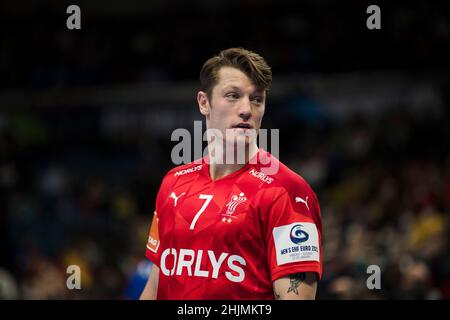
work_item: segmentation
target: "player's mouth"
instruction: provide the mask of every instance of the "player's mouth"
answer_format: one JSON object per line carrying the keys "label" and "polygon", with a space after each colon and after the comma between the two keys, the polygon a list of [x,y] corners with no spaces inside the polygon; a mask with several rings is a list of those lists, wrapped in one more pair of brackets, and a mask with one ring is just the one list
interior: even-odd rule
{"label": "player's mouth", "polygon": [[238,124],[233,126],[233,128],[238,129],[251,129],[253,128],[250,124],[246,123],[238,123]]}

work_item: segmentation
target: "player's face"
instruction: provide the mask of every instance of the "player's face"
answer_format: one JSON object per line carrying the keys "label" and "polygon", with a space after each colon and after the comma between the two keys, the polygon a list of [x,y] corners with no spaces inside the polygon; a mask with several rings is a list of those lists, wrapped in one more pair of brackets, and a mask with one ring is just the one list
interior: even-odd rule
{"label": "player's face", "polygon": [[246,145],[250,143],[256,143],[256,136],[249,133],[259,133],[260,128],[265,109],[265,99],[266,95],[265,91],[257,88],[250,79],[241,71],[232,67],[223,67],[218,72],[219,78],[218,82],[214,87],[212,91],[211,97],[207,97],[206,93],[202,92],[198,92],[198,101],[201,113],[206,116],[207,129],[218,129],[222,133],[223,137],[227,137],[227,130],[234,135],[231,142],[228,135],[227,142],[235,143],[240,141]]}

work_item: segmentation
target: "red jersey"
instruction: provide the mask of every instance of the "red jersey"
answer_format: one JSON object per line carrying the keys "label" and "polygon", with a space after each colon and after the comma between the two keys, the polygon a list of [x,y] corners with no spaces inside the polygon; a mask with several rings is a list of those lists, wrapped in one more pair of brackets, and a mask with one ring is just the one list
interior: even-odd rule
{"label": "red jersey", "polygon": [[[204,162],[200,164],[192,163],[174,168],[163,179],[156,201],[156,208],[147,245],[146,256],[160,268],[157,299],[190,299],[194,300],[209,299],[274,299],[273,281],[281,277],[300,272],[316,272],[321,279],[322,271],[321,224],[320,209],[316,195],[304,179],[292,171],[267,152],[261,149],[256,156],[257,161],[251,161],[235,172],[214,181],[210,177],[208,164]],[[272,175],[262,173],[264,165],[269,160],[278,163],[278,172]]]}

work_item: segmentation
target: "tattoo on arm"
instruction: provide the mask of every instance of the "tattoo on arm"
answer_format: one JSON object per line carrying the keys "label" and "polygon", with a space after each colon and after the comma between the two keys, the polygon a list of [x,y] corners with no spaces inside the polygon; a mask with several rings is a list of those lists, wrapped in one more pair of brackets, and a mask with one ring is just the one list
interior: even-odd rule
{"label": "tattoo on arm", "polygon": [[306,275],[305,273],[299,273],[295,274],[291,274],[290,277],[290,286],[287,292],[287,293],[292,292],[293,292],[297,295],[299,294],[298,292],[298,288],[302,282],[304,282]]}

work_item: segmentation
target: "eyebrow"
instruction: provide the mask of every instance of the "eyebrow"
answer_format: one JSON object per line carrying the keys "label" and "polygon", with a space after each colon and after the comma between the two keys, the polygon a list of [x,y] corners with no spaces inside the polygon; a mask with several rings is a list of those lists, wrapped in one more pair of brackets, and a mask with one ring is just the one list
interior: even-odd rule
{"label": "eyebrow", "polygon": [[[236,86],[232,85],[228,85],[223,88],[223,91],[233,90],[237,91],[242,92],[242,89]],[[260,89],[259,89],[258,88],[251,94],[253,95],[258,94],[262,94],[263,96],[264,90]]]}
{"label": "eyebrow", "polygon": [[230,90],[242,91],[240,88],[232,85],[228,85],[226,86],[225,86],[223,90],[226,91],[232,89]]}

